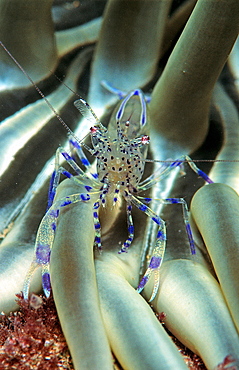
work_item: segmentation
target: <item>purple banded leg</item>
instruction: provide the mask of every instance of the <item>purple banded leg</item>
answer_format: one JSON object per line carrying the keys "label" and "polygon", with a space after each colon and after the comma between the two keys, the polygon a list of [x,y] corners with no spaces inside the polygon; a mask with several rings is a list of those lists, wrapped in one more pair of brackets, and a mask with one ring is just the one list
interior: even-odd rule
{"label": "purple banded leg", "polygon": [[101,192],[100,197],[100,201],[103,206],[105,206],[106,202],[106,195],[107,195],[109,190],[109,186],[108,183],[105,182],[101,188],[100,191]]}
{"label": "purple banded leg", "polygon": [[192,170],[205,180],[206,182],[210,184],[210,183],[214,183],[213,182],[208,176],[208,175],[198,168],[196,165],[189,156],[185,156],[185,159],[188,163]]}
{"label": "purple banded leg", "polygon": [[101,227],[98,215],[98,208],[100,207],[100,203],[98,202],[96,202],[93,207],[94,209],[93,213],[93,217],[95,232],[95,241],[94,241],[96,248],[100,251],[102,250],[101,237]]}
{"label": "purple banded leg", "polygon": [[[189,213],[186,201],[182,198],[176,198],[158,199],[154,198],[153,200],[155,201],[159,201],[162,204],[180,204],[182,205],[183,213],[183,218],[185,225],[186,230],[188,237],[190,246],[191,254],[194,255],[196,254],[195,244],[193,239],[191,227],[189,221]],[[152,201],[152,198],[148,198],[138,197],[139,198],[143,201],[149,203]]]}
{"label": "purple banded leg", "polygon": [[189,213],[186,201],[182,198],[169,198],[162,200],[162,203],[167,204],[180,204],[182,205],[183,213],[183,218],[185,225],[186,231],[187,233],[190,246],[191,254],[194,255],[196,254],[195,244],[193,239],[191,227],[189,221]]}
{"label": "purple banded leg", "polygon": [[50,281],[49,268],[51,248],[53,243],[56,227],[56,221],[59,215],[59,210],[57,209],[50,208],[46,214],[43,218],[39,227],[36,239],[35,250],[35,256],[24,282],[23,291],[23,295],[24,299],[28,299],[29,293],[30,282],[33,275],[35,271],[38,267],[42,267],[42,284],[45,295],[49,297],[51,289],[50,288]]}
{"label": "purple banded leg", "polygon": [[153,221],[155,222],[159,225],[156,242],[150,262],[148,267],[138,286],[137,290],[139,293],[143,290],[149,279],[153,272],[154,274],[154,284],[153,291],[149,300],[150,303],[155,297],[158,291],[159,285],[159,270],[163,260],[166,244],[166,230],[164,221],[158,217],[156,219],[154,216]]}
{"label": "purple banded leg", "polygon": [[[47,211],[53,204],[53,203],[56,192],[57,187],[59,183],[59,179],[61,174],[70,179],[77,184],[81,184],[84,182],[79,178],[74,176],[69,172],[62,167],[60,167],[57,172],[55,170],[53,173],[52,178],[50,184],[48,195],[48,206]],[[90,192],[93,188],[93,183],[91,187],[90,185],[85,185],[85,188],[87,192]],[[90,179],[87,180],[91,181]],[[86,199],[81,199],[84,200]]]}
{"label": "purple banded leg", "polygon": [[[90,181],[92,181],[92,188],[98,175],[94,173],[89,173],[89,177],[85,175],[85,173],[78,165],[75,161],[73,157],[72,157],[61,147],[59,147],[56,152],[55,161],[55,169],[52,175],[49,187],[48,196],[48,205],[47,209],[49,209],[52,205],[54,201],[55,196],[57,187],[59,183],[60,177],[61,173],[62,174],[68,178],[72,179],[75,182],[79,183],[79,179],[74,176],[69,172],[62,167],[60,166],[59,161],[60,154],[62,155],[70,166],[75,172],[77,176],[82,176],[82,178],[86,178]],[[89,163],[87,159],[84,155],[82,151],[81,150],[83,157],[80,158],[84,166],[88,166]],[[77,144],[80,149],[81,149],[78,143]],[[76,146],[76,142],[74,142],[75,144]]]}
{"label": "purple banded leg", "polygon": [[114,194],[113,202],[113,206],[115,206],[119,199],[119,193],[120,189],[119,191],[120,185],[121,184],[117,184]]}
{"label": "purple banded leg", "polygon": [[36,248],[36,261],[39,266],[41,266],[42,271],[42,285],[44,293],[47,298],[50,296],[51,289],[49,268],[50,260],[51,249],[50,245],[46,244],[38,244]]}
{"label": "purple banded leg", "polygon": [[121,249],[118,253],[120,254],[126,252],[128,252],[128,248],[129,248],[134,238],[134,228],[132,216],[131,210],[132,212],[132,206],[128,201],[127,203],[127,215],[128,233],[129,233],[128,238],[124,243],[123,247]]}
{"label": "purple banded leg", "polygon": [[48,194],[48,199],[47,210],[51,207],[54,201],[55,196],[56,192],[56,189],[58,185],[59,181],[59,176],[58,172],[54,170],[51,177],[49,185]]}
{"label": "purple banded leg", "polygon": [[[77,203],[78,202],[86,202],[91,199],[89,193],[80,193],[78,194],[70,195],[66,197],[55,202],[51,208],[47,212],[43,218],[39,227],[36,239],[35,250],[35,256],[24,282],[23,293],[24,299],[28,299],[29,293],[30,282],[33,275],[35,271],[40,266],[42,270],[42,284],[45,295],[49,297],[51,289],[50,280],[50,275],[49,270],[51,249],[53,244],[57,225],[56,223],[60,213],[60,209],[68,205]],[[94,192],[95,195],[99,192]]]}
{"label": "purple banded leg", "polygon": [[152,255],[149,265],[145,273],[138,286],[137,290],[139,293],[143,290],[149,279],[154,272],[154,285],[152,294],[149,301],[150,303],[154,299],[157,293],[159,285],[159,269],[162,263],[164,255],[166,244],[166,231],[165,222],[155,213],[146,205],[141,202],[140,200],[133,196],[132,195],[131,201],[135,204],[138,209],[142,211],[149,216],[152,220],[154,222],[158,225],[158,230],[157,234],[156,243]]}
{"label": "purple banded leg", "polygon": [[[83,176],[81,177],[87,178],[93,181],[94,183],[97,178],[98,178],[98,174],[96,173],[89,173],[87,176],[85,173],[78,165],[75,161],[73,157],[72,157],[61,147],[59,147],[58,150],[62,155],[68,163],[78,176]],[[85,158],[85,163],[84,165],[85,167],[87,162],[87,158],[85,157],[81,158],[80,159],[84,161],[84,158]]]}
{"label": "purple banded leg", "polygon": [[75,140],[72,138],[70,138],[69,143],[70,141],[70,145],[76,150],[77,155],[80,160],[82,164],[85,168],[89,168],[89,167],[91,164],[85,155],[80,144]]}
{"label": "purple banded leg", "polygon": [[[55,159],[55,168],[52,174],[49,186],[48,193],[48,200],[47,211],[53,204],[56,192],[57,187],[59,184],[61,172],[62,173],[64,172],[64,169],[61,168],[59,162],[60,152],[64,150],[63,148],[58,148],[56,152]],[[73,176],[67,171],[66,170],[67,177]],[[66,152],[67,156],[71,157],[67,154]]]}
{"label": "purple banded leg", "polygon": [[191,158],[189,156],[185,155],[170,164],[170,168],[174,168],[180,166],[186,161],[191,168],[191,169],[208,183],[213,183],[213,182],[208,176],[208,175],[198,168]]}
{"label": "purple banded leg", "polygon": [[48,193],[48,198],[47,211],[53,204],[56,192],[57,187],[59,183],[61,173],[59,169],[59,150],[57,150],[55,156],[55,168],[52,174],[49,186]]}

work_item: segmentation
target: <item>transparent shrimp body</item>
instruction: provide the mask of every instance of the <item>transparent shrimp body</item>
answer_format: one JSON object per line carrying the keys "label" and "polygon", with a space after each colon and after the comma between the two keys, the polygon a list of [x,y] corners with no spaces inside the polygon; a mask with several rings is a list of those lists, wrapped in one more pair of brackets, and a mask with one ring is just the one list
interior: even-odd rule
{"label": "transparent shrimp body", "polygon": [[145,160],[147,153],[147,145],[149,142],[149,137],[145,134],[148,129],[148,124],[147,109],[143,94],[140,90],[135,90],[129,94],[116,109],[112,115],[109,125],[109,131],[103,126],[96,126],[91,128],[91,138],[94,151],[93,155],[97,157],[97,170],[99,181],[108,184],[108,188],[110,193],[116,189],[120,189],[120,194],[124,191],[135,192],[143,174],[144,170]]}

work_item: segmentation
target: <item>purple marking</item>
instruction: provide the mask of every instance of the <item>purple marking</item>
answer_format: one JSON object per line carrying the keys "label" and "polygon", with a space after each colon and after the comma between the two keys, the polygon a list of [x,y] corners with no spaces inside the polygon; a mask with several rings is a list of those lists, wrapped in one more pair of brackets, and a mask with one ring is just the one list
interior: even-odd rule
{"label": "purple marking", "polygon": [[66,198],[65,202],[64,202],[59,206],[63,207],[66,206],[73,203],[72,202],[72,201]]}
{"label": "purple marking", "polygon": [[98,202],[94,203],[94,204],[93,208],[96,209],[98,209],[100,207],[100,203]]}
{"label": "purple marking", "polygon": [[48,200],[47,211],[50,208],[53,203],[53,202],[55,195],[55,190],[53,190],[53,186],[55,177],[56,175],[56,171],[53,171],[50,181],[48,193]]}
{"label": "purple marking", "polygon": [[141,124],[142,126],[145,125],[147,116],[146,115],[146,104],[144,99],[145,98],[141,96],[142,111],[141,116]]}
{"label": "purple marking", "polygon": [[97,212],[93,212],[93,217],[98,219],[98,213]]}
{"label": "purple marking", "polygon": [[135,233],[134,232],[134,226],[132,225],[131,224],[128,228],[128,232],[131,234]]}
{"label": "purple marking", "polygon": [[157,234],[157,238],[162,240],[166,240],[166,236],[164,232],[160,230],[159,230]]}
{"label": "purple marking", "polygon": [[54,170],[51,177],[50,182],[50,186],[53,185],[54,180],[56,173],[56,171]]}
{"label": "purple marking", "polygon": [[42,276],[42,284],[44,292],[47,298],[49,297],[51,289],[50,276],[48,272],[45,272]]}
{"label": "purple marking", "polygon": [[49,214],[51,216],[55,218],[58,218],[59,214],[59,209],[55,209],[57,210],[51,210]]}
{"label": "purple marking", "polygon": [[89,166],[90,164],[90,163],[87,158],[82,158],[81,161],[84,166]]}
{"label": "purple marking", "polygon": [[117,202],[118,198],[114,197],[113,200],[115,202]]}
{"label": "purple marking", "polygon": [[140,205],[139,209],[144,212],[145,211],[149,208],[147,206],[142,204],[143,205]]}
{"label": "purple marking", "polygon": [[162,259],[159,257],[153,256],[150,261],[149,268],[155,269],[159,267]]}
{"label": "purple marking", "polygon": [[172,203],[172,204],[176,203],[180,203],[179,202],[177,198],[166,198],[165,201],[168,201]]}
{"label": "purple marking", "polygon": [[92,189],[92,187],[91,186],[87,186],[86,184],[85,188],[87,191],[91,191]]}
{"label": "purple marking", "polygon": [[52,206],[55,195],[56,192],[54,191],[49,191],[48,198],[47,210]]}
{"label": "purple marking", "polygon": [[81,150],[81,148],[78,142],[74,140],[70,139],[69,142],[76,148]]}
{"label": "purple marking", "polygon": [[95,238],[95,243],[100,243],[101,242],[101,238],[97,236]]}
{"label": "purple marking", "polygon": [[149,277],[148,276],[144,276],[141,280],[139,284],[137,289],[140,290],[138,289],[142,290],[145,286],[148,281]]}
{"label": "purple marking", "polygon": [[99,174],[95,173],[90,174],[96,179],[98,179],[98,175]]}
{"label": "purple marking", "polygon": [[72,157],[66,152],[62,152],[62,154],[66,160],[72,160]]}
{"label": "purple marking", "polygon": [[172,162],[170,166],[171,167],[176,167],[180,165],[181,165],[182,161],[174,161],[176,162]]}
{"label": "purple marking", "polygon": [[80,197],[82,201],[86,201],[90,200],[90,198],[89,194],[80,194]]}
{"label": "purple marking", "polygon": [[144,198],[144,201],[148,203],[150,203],[152,200],[152,198]]}
{"label": "purple marking", "polygon": [[101,227],[100,223],[96,223],[98,224],[95,224],[95,229],[97,230],[101,228]]}
{"label": "purple marking", "polygon": [[128,205],[127,209],[129,210],[127,211],[131,211],[132,209],[132,205]]}
{"label": "purple marking", "polygon": [[116,115],[116,120],[119,120],[121,118],[122,112],[122,108],[123,110],[122,104]]}
{"label": "purple marking", "polygon": [[186,224],[186,230],[188,235],[190,246],[192,256],[193,255],[197,254],[196,253],[196,251],[194,241],[193,239],[191,227],[189,223]]}
{"label": "purple marking", "polygon": [[117,113],[116,114],[116,119],[117,121],[121,119],[122,117],[123,111],[127,103],[132,96],[136,94],[136,96],[138,91],[139,93],[139,90],[136,90],[130,93],[126,96],[121,104],[121,105]]}
{"label": "purple marking", "polygon": [[159,225],[161,224],[161,219],[158,217],[152,217],[152,220],[155,222]]}
{"label": "purple marking", "polygon": [[51,225],[52,230],[55,232],[56,228],[56,223],[54,221]]}
{"label": "purple marking", "polygon": [[203,178],[206,182],[211,183],[213,183],[213,181],[208,177],[206,173],[205,173],[201,170],[199,168],[198,173],[198,175]]}
{"label": "purple marking", "polygon": [[63,173],[62,174],[69,178],[73,177],[73,175],[69,172],[65,170],[61,172]]}
{"label": "purple marking", "polygon": [[50,245],[38,244],[36,250],[36,262],[39,264],[45,264],[49,263],[50,259],[50,252],[51,254]]}
{"label": "purple marking", "polygon": [[128,251],[128,250],[130,243],[126,241],[125,243],[124,241],[124,244],[120,251],[118,251],[118,254],[125,253],[129,252]]}
{"label": "purple marking", "polygon": [[140,93],[140,92],[137,88],[134,92],[134,95],[138,96]]}
{"label": "purple marking", "polygon": [[145,125],[146,121],[146,117],[145,114],[142,114],[141,123],[143,125]]}

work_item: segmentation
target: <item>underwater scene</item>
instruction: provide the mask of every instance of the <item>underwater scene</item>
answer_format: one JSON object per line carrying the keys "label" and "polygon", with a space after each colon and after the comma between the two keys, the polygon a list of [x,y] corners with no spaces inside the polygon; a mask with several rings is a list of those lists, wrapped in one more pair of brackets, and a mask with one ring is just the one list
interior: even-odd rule
{"label": "underwater scene", "polygon": [[121,370],[239,370],[239,99],[239,0],[0,0],[0,259],[0,370],[16,369]]}

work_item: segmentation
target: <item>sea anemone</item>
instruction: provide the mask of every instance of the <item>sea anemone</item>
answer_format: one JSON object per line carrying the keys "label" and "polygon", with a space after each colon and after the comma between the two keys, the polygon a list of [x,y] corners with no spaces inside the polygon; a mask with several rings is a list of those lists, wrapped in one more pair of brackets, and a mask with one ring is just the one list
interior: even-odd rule
{"label": "sea anemone", "polygon": [[[175,204],[161,208],[156,200],[151,207],[166,220],[168,237],[165,260],[160,270],[160,288],[151,308],[148,302],[152,292],[153,280],[149,281],[141,296],[135,290],[149,260],[156,230],[144,214],[135,212],[136,237],[127,255],[117,253],[127,231],[124,210],[120,210],[116,222],[111,226],[108,211],[102,212],[101,219],[103,230],[103,251],[100,255],[93,250],[94,234],[91,201],[66,208],[60,217],[51,257],[51,272],[53,296],[62,329],[71,354],[75,369],[113,369],[111,351],[124,369],[171,369],[204,368],[191,352],[194,363],[188,367],[172,340],[172,334],[193,352],[201,357],[207,369],[239,368],[239,318],[238,313],[239,293],[237,233],[238,227],[238,92],[233,80],[238,74],[236,67],[236,45],[227,65],[223,70],[239,31],[239,0],[189,0],[183,1],[109,0],[104,9],[105,1],[65,1],[61,2],[35,1],[8,1],[0,2],[0,40],[44,93],[54,110],[50,110],[45,100],[40,98],[29,80],[9,56],[4,48],[0,48],[2,122],[0,129],[2,155],[0,167],[1,215],[2,244],[0,250],[1,279],[0,296],[0,309],[6,314],[17,309],[15,294],[20,292],[34,253],[34,241],[38,225],[45,212],[49,177],[54,167],[52,157],[66,134],[55,114],[55,109],[81,140],[89,131],[90,123],[81,119],[73,104],[77,94],[84,97],[106,125],[108,110],[118,99],[101,85],[103,80],[126,92],[139,87],[152,96],[149,104],[151,128],[150,158],[154,161],[154,169],[149,163],[145,171],[149,173],[157,169],[157,161],[167,161],[188,153],[215,183],[204,186],[204,182],[186,168],[161,181],[153,187],[151,198],[184,197],[188,204],[193,196],[191,207],[191,222],[197,249],[196,257],[191,256],[181,212]],[[23,369],[26,350],[14,347],[20,334],[36,320],[36,328],[43,331],[50,325],[43,312],[48,312],[54,326],[56,317],[53,307],[47,311],[52,299],[42,305],[38,298],[27,303],[19,297],[26,319],[17,313],[4,318],[1,330],[1,339],[4,350],[11,344],[11,351],[1,355],[7,365],[6,356],[17,357]],[[66,180],[59,185],[58,197],[81,191]],[[36,273],[31,285],[31,292],[40,293],[40,274]],[[46,360],[46,366],[41,361],[33,368],[48,369],[50,354],[42,350]],[[35,337],[31,332],[28,339],[48,343],[49,336]],[[54,361],[60,352],[66,350],[63,344],[54,351]],[[164,324],[170,334],[163,328],[155,313],[163,315]],[[56,342],[63,340],[58,327]],[[52,77],[52,69],[58,78]]]}

